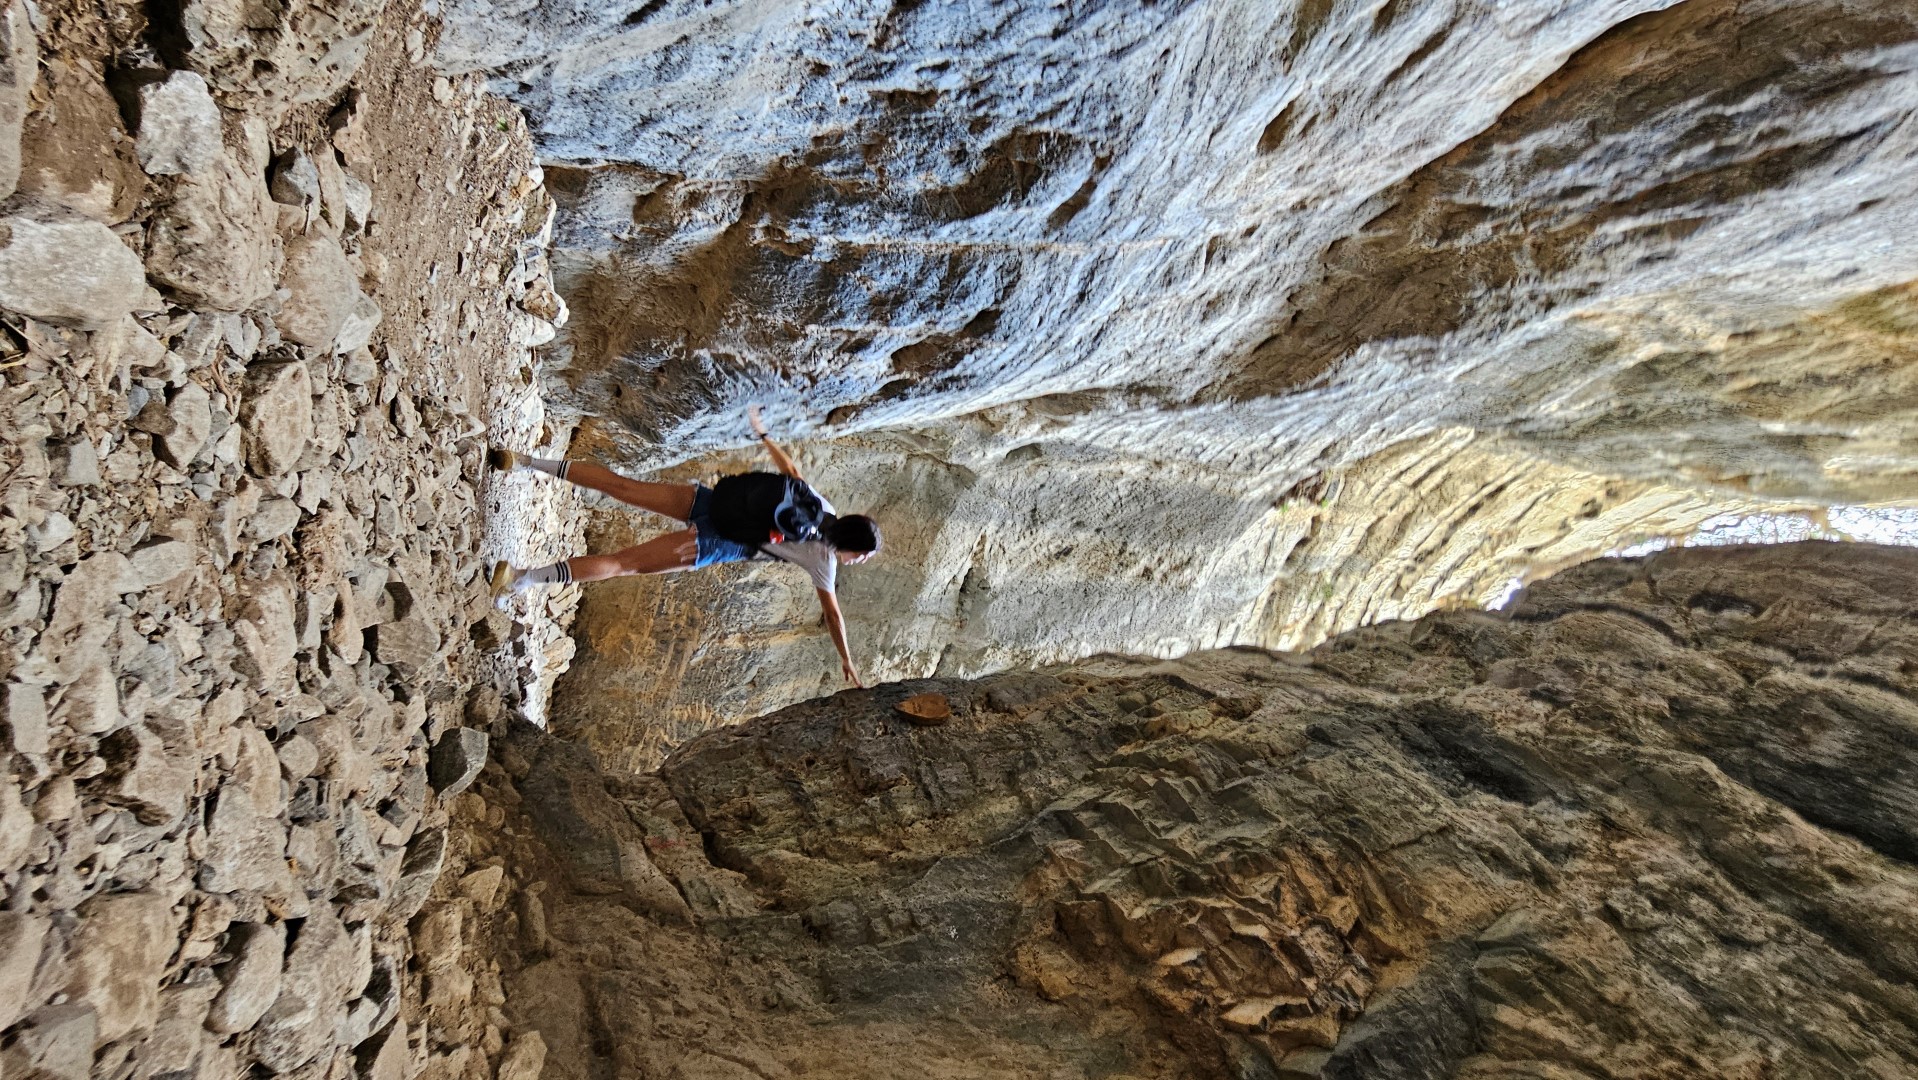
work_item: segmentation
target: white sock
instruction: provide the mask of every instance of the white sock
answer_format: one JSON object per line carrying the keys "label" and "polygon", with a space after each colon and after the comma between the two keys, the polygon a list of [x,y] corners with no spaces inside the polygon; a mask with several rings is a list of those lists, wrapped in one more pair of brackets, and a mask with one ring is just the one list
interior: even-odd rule
{"label": "white sock", "polygon": [[572,583],[572,574],[566,560],[542,567],[521,571],[514,582],[513,591],[518,592],[535,585],[563,585]]}
{"label": "white sock", "polygon": [[566,480],[570,462],[562,459],[545,459],[522,454],[518,455],[521,468],[542,472]]}

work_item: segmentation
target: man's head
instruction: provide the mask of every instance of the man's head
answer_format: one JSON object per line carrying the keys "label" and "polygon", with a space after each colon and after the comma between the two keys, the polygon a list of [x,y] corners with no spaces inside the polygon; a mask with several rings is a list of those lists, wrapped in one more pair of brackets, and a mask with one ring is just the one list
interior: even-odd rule
{"label": "man's head", "polygon": [[864,515],[850,515],[831,519],[821,528],[821,535],[836,550],[841,561],[851,563],[861,562],[877,553],[881,546],[880,530],[874,520]]}

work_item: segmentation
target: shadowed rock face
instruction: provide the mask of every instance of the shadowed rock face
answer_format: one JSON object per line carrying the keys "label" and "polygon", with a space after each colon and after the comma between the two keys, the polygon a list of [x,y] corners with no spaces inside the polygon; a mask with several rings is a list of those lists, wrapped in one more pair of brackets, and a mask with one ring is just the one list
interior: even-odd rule
{"label": "shadowed rock face", "polygon": [[[1236,643],[1295,648],[1364,622],[1486,600],[1515,577],[1727,511],[1901,498],[1912,490],[1918,255],[1894,238],[1918,232],[1918,12],[1902,0],[1365,0],[936,4],[546,3],[503,17],[492,4],[450,2],[441,63],[489,71],[531,111],[562,205],[554,267],[574,311],[562,397],[588,417],[574,449],[648,467],[699,458],[687,475],[734,463],[698,455],[744,441],[743,403],[766,400],[776,429],[810,445],[806,470],[843,507],[873,511],[899,541],[879,563],[848,576],[855,646],[876,676],[971,675],[1115,650],[1166,655]],[[683,583],[605,587],[587,598],[585,677],[681,737],[824,690],[835,666],[804,589],[756,583],[685,600]],[[726,648],[685,655],[617,630],[636,610]]]}
{"label": "shadowed rock face", "polygon": [[[537,840],[493,837],[517,878],[545,878],[537,943],[504,960],[509,1009],[540,1009],[549,1076],[724,1075],[909,1077],[1892,1076],[1918,1069],[1918,902],[1916,553],[1858,545],[1804,545],[1688,551],[1586,565],[1530,588],[1508,618],[1468,612],[1364,629],[1297,656],[1234,649],[1156,665],[1108,658],[1045,673],[908,684],[814,701],[686,744],[657,775],[605,777],[584,752],[527,728],[506,747],[506,768],[481,781],[490,801],[523,802]],[[913,727],[890,707],[908,693],[943,692],[956,713],[945,726]]]}

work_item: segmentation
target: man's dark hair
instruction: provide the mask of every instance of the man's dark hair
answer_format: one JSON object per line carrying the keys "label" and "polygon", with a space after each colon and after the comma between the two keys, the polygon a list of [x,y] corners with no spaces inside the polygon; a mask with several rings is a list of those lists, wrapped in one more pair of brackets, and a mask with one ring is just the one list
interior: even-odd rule
{"label": "man's dark hair", "polygon": [[844,517],[831,518],[821,527],[821,534],[834,549],[856,554],[879,551],[881,544],[880,530],[874,520],[864,515],[849,515]]}

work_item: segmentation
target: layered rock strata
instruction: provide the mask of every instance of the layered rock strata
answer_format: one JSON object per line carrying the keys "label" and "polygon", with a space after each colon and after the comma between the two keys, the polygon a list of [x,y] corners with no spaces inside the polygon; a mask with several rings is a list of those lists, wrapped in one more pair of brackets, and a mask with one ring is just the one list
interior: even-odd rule
{"label": "layered rock strata", "polygon": [[[476,487],[485,425],[537,442],[540,425],[515,408],[533,375],[527,345],[553,327],[523,309],[529,291],[551,292],[534,246],[551,215],[517,113],[420,66],[422,18],[376,5],[13,3],[0,15],[0,269],[0,953],[0,1076],[55,1080],[268,1076],[405,1080],[430,1059],[409,923],[434,889],[447,849],[447,810],[477,752],[462,724],[485,725],[518,691],[537,633],[506,648],[513,626],[489,605],[479,557],[486,509],[502,496]],[[331,36],[351,8],[350,40]]]}
{"label": "layered rock strata", "polygon": [[[1918,696],[1918,552],[1815,542],[1759,549],[1696,549],[1586,565],[1529,588],[1509,614],[1448,613],[1351,632],[1303,655],[1229,649],[1166,663],[1107,658],[1046,672],[853,690],[694,740],[643,777],[603,773],[584,749],[522,727],[480,781],[486,826],[455,838],[483,892],[428,911],[500,986],[522,1053],[542,1059],[546,1076],[826,1077],[1895,1076],[1918,1070],[1918,838],[1912,835]],[[920,727],[893,707],[921,691],[945,694],[954,716]]]}

